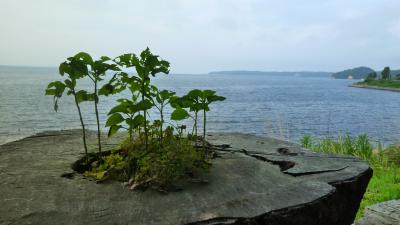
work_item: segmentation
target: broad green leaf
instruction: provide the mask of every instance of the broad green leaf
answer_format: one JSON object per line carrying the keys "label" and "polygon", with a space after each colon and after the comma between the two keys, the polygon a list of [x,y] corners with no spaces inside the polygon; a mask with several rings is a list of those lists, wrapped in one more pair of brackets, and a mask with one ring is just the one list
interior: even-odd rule
{"label": "broad green leaf", "polygon": [[89,65],[93,65],[93,60],[91,56],[89,56],[91,55],[85,52],[80,52],[74,56],[75,59],[82,60],[85,64]]}
{"label": "broad green leaf", "polygon": [[72,95],[74,92],[74,90],[68,90],[67,93],[67,95]]}
{"label": "broad green leaf", "polygon": [[141,87],[139,83],[135,81],[133,81],[129,83],[129,91],[130,89],[131,93],[134,93],[142,89],[141,88]]}
{"label": "broad green leaf", "polygon": [[143,67],[139,65],[136,65],[135,67],[136,71],[140,78],[141,77],[143,79],[148,79],[148,73],[146,69],[146,68]]}
{"label": "broad green leaf", "polygon": [[101,55],[100,60],[103,62],[111,60],[112,59],[106,56],[102,56]]}
{"label": "broad green leaf", "polygon": [[49,88],[45,90],[45,95],[49,95],[53,96],[56,95],[56,90],[54,89],[49,89]]}
{"label": "broad green leaf", "polygon": [[126,84],[120,79],[123,79],[126,73],[122,72],[117,72],[119,73],[115,73],[108,83],[107,83],[102,87],[101,87],[99,91],[99,95],[103,95],[107,96],[111,94],[116,94],[121,92],[126,89]]}
{"label": "broad green leaf", "polygon": [[64,84],[60,81],[57,81],[49,83],[45,94],[48,95],[52,95],[56,97],[61,97],[64,92],[65,88],[66,88],[65,84]]}
{"label": "broad green leaf", "polygon": [[207,100],[209,103],[217,101],[224,101],[226,98],[222,96],[213,95],[213,96],[208,97]]}
{"label": "broad green leaf", "polygon": [[70,58],[69,57],[70,61],[68,64],[70,67],[70,71],[69,75],[71,78],[72,79],[79,79],[84,77],[88,75],[88,72],[89,74],[87,63],[86,65],[84,61],[74,58]]}
{"label": "broad green leaf", "polygon": [[151,51],[150,51],[149,47],[145,47],[147,48],[141,52],[140,57],[142,59],[146,59],[151,55],[152,55]]}
{"label": "broad green leaf", "polygon": [[166,90],[161,90],[163,91],[159,92],[159,94],[161,98],[162,101],[165,101],[169,99],[176,94],[175,93],[175,92],[170,91]]}
{"label": "broad green leaf", "polygon": [[152,84],[150,88],[151,90],[152,91],[156,93],[160,92],[159,91],[157,87],[153,85]]}
{"label": "broad green leaf", "polygon": [[198,98],[202,96],[203,94],[204,93],[200,90],[198,89],[194,89],[190,91],[189,91],[187,95],[188,96],[194,98]]}
{"label": "broad green leaf", "polygon": [[116,113],[128,113],[127,104],[123,103],[120,104],[112,108],[108,114],[109,115]]}
{"label": "broad green leaf", "polygon": [[114,71],[118,70],[118,68],[115,64],[111,64],[107,63],[101,59],[96,61],[92,64],[93,68],[91,68],[95,71],[94,76],[95,76],[97,80],[102,80],[101,76],[104,76],[108,70],[112,70]]}
{"label": "broad green leaf", "polygon": [[198,104],[192,104],[194,105],[190,106],[190,110],[196,112],[197,112],[203,109],[202,105],[200,103]]}
{"label": "broad green leaf", "polygon": [[61,76],[62,74],[62,77],[65,73],[70,74],[72,74],[71,69],[67,62],[62,62],[64,63],[61,63],[59,67],[59,72]]}
{"label": "broad green leaf", "polygon": [[171,107],[176,108],[187,108],[191,106],[192,102],[188,99],[184,97],[172,96],[171,96],[169,101],[171,106]]}
{"label": "broad green leaf", "polygon": [[143,110],[147,110],[151,109],[153,105],[150,100],[146,99],[144,101],[140,101],[140,102],[136,104],[137,109],[143,111]]}
{"label": "broad green leaf", "polygon": [[68,79],[64,80],[64,82],[66,86],[67,87],[72,90],[75,89],[76,84],[76,80],[74,79]]}
{"label": "broad green leaf", "polygon": [[113,125],[111,126],[110,126],[108,134],[108,137],[110,137],[116,133],[119,132],[117,131],[123,127],[119,125]]}
{"label": "broad green leaf", "polygon": [[127,67],[127,68],[135,66],[139,64],[139,60],[135,54],[131,53],[129,54],[124,54],[120,56],[119,56],[113,60],[113,61],[117,63],[118,65]]}
{"label": "broad green leaf", "polygon": [[78,104],[85,101],[87,93],[85,92],[87,91],[82,90],[80,91],[78,91],[75,95],[76,100]]}
{"label": "broad green leaf", "polygon": [[118,67],[118,65],[114,64],[110,64],[110,68],[109,69],[113,71],[121,71],[121,69],[122,68]]}
{"label": "broad green leaf", "polygon": [[125,120],[122,115],[118,113],[115,113],[108,117],[105,127],[109,127],[113,125],[117,125],[124,121]]}
{"label": "broad green leaf", "polygon": [[211,90],[203,90],[203,98],[207,98],[212,96],[215,95],[215,91]]}
{"label": "broad green leaf", "polygon": [[96,97],[95,94],[90,94],[83,90],[78,91],[75,95],[76,99],[79,105],[81,102],[90,101],[95,101]]}
{"label": "broad green leaf", "polygon": [[151,75],[154,76],[157,74],[161,73],[168,74],[169,74],[169,67],[159,66],[161,67],[157,67],[151,70]]}
{"label": "broad green leaf", "polygon": [[109,83],[108,83],[104,85],[98,90],[98,94],[101,95],[107,96],[111,94],[114,94],[115,91],[114,86]]}
{"label": "broad green leaf", "polygon": [[182,120],[186,119],[190,116],[188,112],[184,109],[180,108],[177,108],[172,112],[171,116],[171,120],[179,121]]}
{"label": "broad green leaf", "polygon": [[141,126],[143,123],[144,125],[144,117],[142,115],[138,115],[136,116],[132,119],[128,118],[127,120],[126,118],[126,122],[130,127],[135,128]]}

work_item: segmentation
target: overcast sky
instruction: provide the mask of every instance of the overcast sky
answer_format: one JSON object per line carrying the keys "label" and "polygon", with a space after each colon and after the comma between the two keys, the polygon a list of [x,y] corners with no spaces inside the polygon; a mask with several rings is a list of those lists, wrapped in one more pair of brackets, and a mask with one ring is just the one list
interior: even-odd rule
{"label": "overcast sky", "polygon": [[388,65],[394,68],[400,68],[400,0],[212,0],[11,0],[0,0],[0,65],[56,66],[67,57],[81,51],[87,51],[95,56],[106,55],[113,57],[125,52],[137,52],[148,46],[154,52],[171,62],[173,72],[184,73],[199,73],[220,70],[314,70],[335,71],[363,65],[378,69]]}

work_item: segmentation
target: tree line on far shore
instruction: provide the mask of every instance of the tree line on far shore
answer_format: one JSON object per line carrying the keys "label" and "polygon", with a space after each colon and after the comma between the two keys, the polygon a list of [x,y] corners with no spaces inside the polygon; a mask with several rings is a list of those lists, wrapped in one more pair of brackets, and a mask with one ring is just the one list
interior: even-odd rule
{"label": "tree line on far shore", "polygon": [[365,80],[366,82],[374,80],[400,80],[400,74],[394,75],[392,75],[392,72],[389,66],[386,66],[382,71],[378,77],[378,72],[373,72],[369,73],[366,79]]}

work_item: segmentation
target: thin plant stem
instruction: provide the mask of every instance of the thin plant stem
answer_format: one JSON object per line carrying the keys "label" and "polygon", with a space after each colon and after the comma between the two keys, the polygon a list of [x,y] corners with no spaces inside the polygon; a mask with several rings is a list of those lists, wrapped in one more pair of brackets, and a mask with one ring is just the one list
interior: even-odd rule
{"label": "thin plant stem", "polygon": [[[148,139],[147,122],[147,111],[145,108],[144,113],[144,124],[145,140],[145,148],[147,152],[148,149]],[[142,102],[144,102],[145,98],[145,81],[143,77],[142,84]]]}
{"label": "thin plant stem", "polygon": [[[132,143],[133,142],[132,137],[133,130],[131,129],[133,129],[132,126],[129,126],[129,141]],[[133,115],[131,115],[130,118],[132,120]]]}
{"label": "thin plant stem", "polygon": [[160,112],[161,121],[160,128],[160,145],[162,145],[163,137],[163,125],[164,121],[163,110],[163,105],[161,105]]}
{"label": "thin plant stem", "polygon": [[75,92],[73,93],[74,95],[75,103],[77,108],[81,124],[82,128],[82,134],[84,146],[85,153],[86,159],[87,164],[88,162],[88,151],[87,146],[86,139],[85,124],[84,124],[82,115],[80,107],[76,98]]}
{"label": "thin plant stem", "polygon": [[95,110],[97,125],[97,129],[98,145],[100,155],[102,153],[101,142],[100,124],[99,121],[98,104],[98,102],[99,98],[98,100],[97,89],[97,81],[95,81]]}
{"label": "thin plant stem", "polygon": [[203,124],[203,148],[205,152],[206,135],[206,111],[204,108],[203,113],[203,119],[204,117]]}
{"label": "thin plant stem", "polygon": [[195,111],[195,116],[194,125],[194,129],[195,133],[194,131],[195,137],[197,137],[197,127],[198,115],[198,111]]}

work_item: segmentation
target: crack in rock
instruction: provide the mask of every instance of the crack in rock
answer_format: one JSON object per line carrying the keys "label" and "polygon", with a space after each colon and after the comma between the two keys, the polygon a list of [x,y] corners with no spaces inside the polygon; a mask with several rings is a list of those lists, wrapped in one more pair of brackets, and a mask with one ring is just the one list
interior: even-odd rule
{"label": "crack in rock", "polygon": [[254,152],[250,152],[244,149],[237,150],[231,149],[230,145],[222,144],[224,145],[212,145],[211,148],[212,150],[228,152],[237,153],[241,153],[254,158],[258,160],[264,161],[280,167],[281,172],[296,177],[308,175],[319,174],[324,173],[335,172],[343,170],[350,166],[344,166],[337,169],[330,169],[314,171],[300,172],[295,173],[287,171],[295,166],[296,164],[295,162],[287,160],[277,160],[269,159],[266,157],[259,155],[280,156],[282,155],[287,156],[297,156],[300,154],[292,152],[287,148],[278,148],[277,151],[280,154],[273,153],[267,154],[269,153]]}

